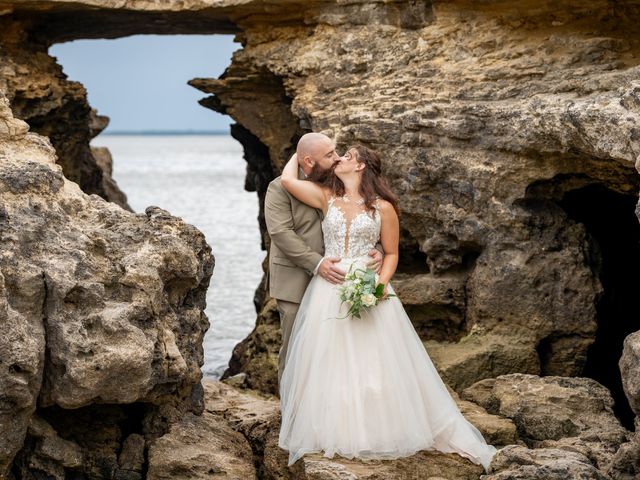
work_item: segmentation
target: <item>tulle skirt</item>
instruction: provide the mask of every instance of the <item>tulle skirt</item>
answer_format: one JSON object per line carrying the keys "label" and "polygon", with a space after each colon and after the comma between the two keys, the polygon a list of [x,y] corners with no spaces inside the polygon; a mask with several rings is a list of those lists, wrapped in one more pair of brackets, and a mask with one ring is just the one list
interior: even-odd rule
{"label": "tulle skirt", "polygon": [[[282,420],[278,445],[289,452],[289,466],[307,453],[325,451],[324,456],[330,458],[336,453],[346,458],[393,459],[409,456],[420,450],[435,450],[447,453],[456,453],[487,468],[497,448],[487,444],[479,430],[464,418],[440,377],[398,298],[392,297],[365,311],[360,318],[344,318],[348,308],[341,303],[336,286],[316,274],[311,281],[304,295],[292,329],[280,385]],[[340,266],[346,270],[352,261],[343,259]],[[388,293],[394,293],[389,284]]]}

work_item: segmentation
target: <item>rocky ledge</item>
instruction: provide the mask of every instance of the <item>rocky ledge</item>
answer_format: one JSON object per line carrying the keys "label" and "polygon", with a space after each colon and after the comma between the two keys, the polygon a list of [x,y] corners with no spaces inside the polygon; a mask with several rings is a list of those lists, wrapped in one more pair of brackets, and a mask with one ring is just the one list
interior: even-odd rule
{"label": "rocky ledge", "polygon": [[585,378],[539,377],[534,375],[510,374],[479,382],[465,389],[464,397],[479,402],[482,406],[460,398],[451,391],[465,417],[480,429],[487,440],[500,448],[486,475],[481,467],[458,455],[426,450],[398,460],[350,460],[337,455],[330,459],[319,453],[305,455],[292,466],[287,468],[288,452],[278,447],[280,420],[279,400],[275,397],[252,389],[239,389],[224,382],[205,380],[205,413],[201,416],[187,415],[150,447],[149,479],[201,479],[223,476],[230,478],[307,479],[328,480],[403,479],[514,479],[541,480],[579,478],[587,479],[634,478],[640,455],[638,439],[622,428],[612,412],[612,400],[606,389],[592,380]]}

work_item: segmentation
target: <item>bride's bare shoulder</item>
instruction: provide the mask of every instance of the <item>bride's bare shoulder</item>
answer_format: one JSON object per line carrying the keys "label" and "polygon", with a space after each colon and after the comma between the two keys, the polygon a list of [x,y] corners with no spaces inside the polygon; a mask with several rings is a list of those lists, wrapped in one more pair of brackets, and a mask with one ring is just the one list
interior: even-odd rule
{"label": "bride's bare shoulder", "polygon": [[382,213],[390,213],[390,211],[395,211],[392,204],[388,201],[384,199],[378,197],[377,202],[378,207]]}

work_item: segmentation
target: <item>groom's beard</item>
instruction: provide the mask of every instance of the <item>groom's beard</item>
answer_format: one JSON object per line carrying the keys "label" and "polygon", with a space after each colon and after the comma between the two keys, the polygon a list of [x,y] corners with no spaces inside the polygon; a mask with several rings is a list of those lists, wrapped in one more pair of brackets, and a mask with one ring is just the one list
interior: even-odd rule
{"label": "groom's beard", "polygon": [[333,176],[333,170],[336,164],[334,164],[330,169],[325,169],[317,163],[314,164],[310,173],[307,178],[309,180],[315,183],[326,184]]}

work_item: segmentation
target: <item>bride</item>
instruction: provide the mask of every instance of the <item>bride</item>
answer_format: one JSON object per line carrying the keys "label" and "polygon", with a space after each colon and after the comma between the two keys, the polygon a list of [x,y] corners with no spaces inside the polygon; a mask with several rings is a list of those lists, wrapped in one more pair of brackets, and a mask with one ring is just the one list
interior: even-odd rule
{"label": "bride", "polygon": [[335,452],[346,458],[393,459],[412,455],[421,449],[460,454],[487,469],[497,448],[486,443],[480,431],[464,418],[440,377],[398,298],[390,295],[394,292],[390,282],[398,263],[399,225],[395,198],[381,175],[381,163],[377,153],[363,146],[354,146],[336,163],[332,180],[324,186],[298,178],[298,162],[295,154],[284,168],[281,179],[283,187],[301,201],[324,212],[322,226],[326,256],[342,257],[339,266],[346,270],[352,265],[366,268],[369,252],[379,241],[385,252],[378,282],[385,284],[384,300],[362,313],[360,318],[347,316],[348,307],[341,304],[337,286],[316,274],[307,287],[292,328],[280,388],[282,420],[278,445],[289,452],[289,466],[307,453],[325,451],[324,457],[333,458]]}

